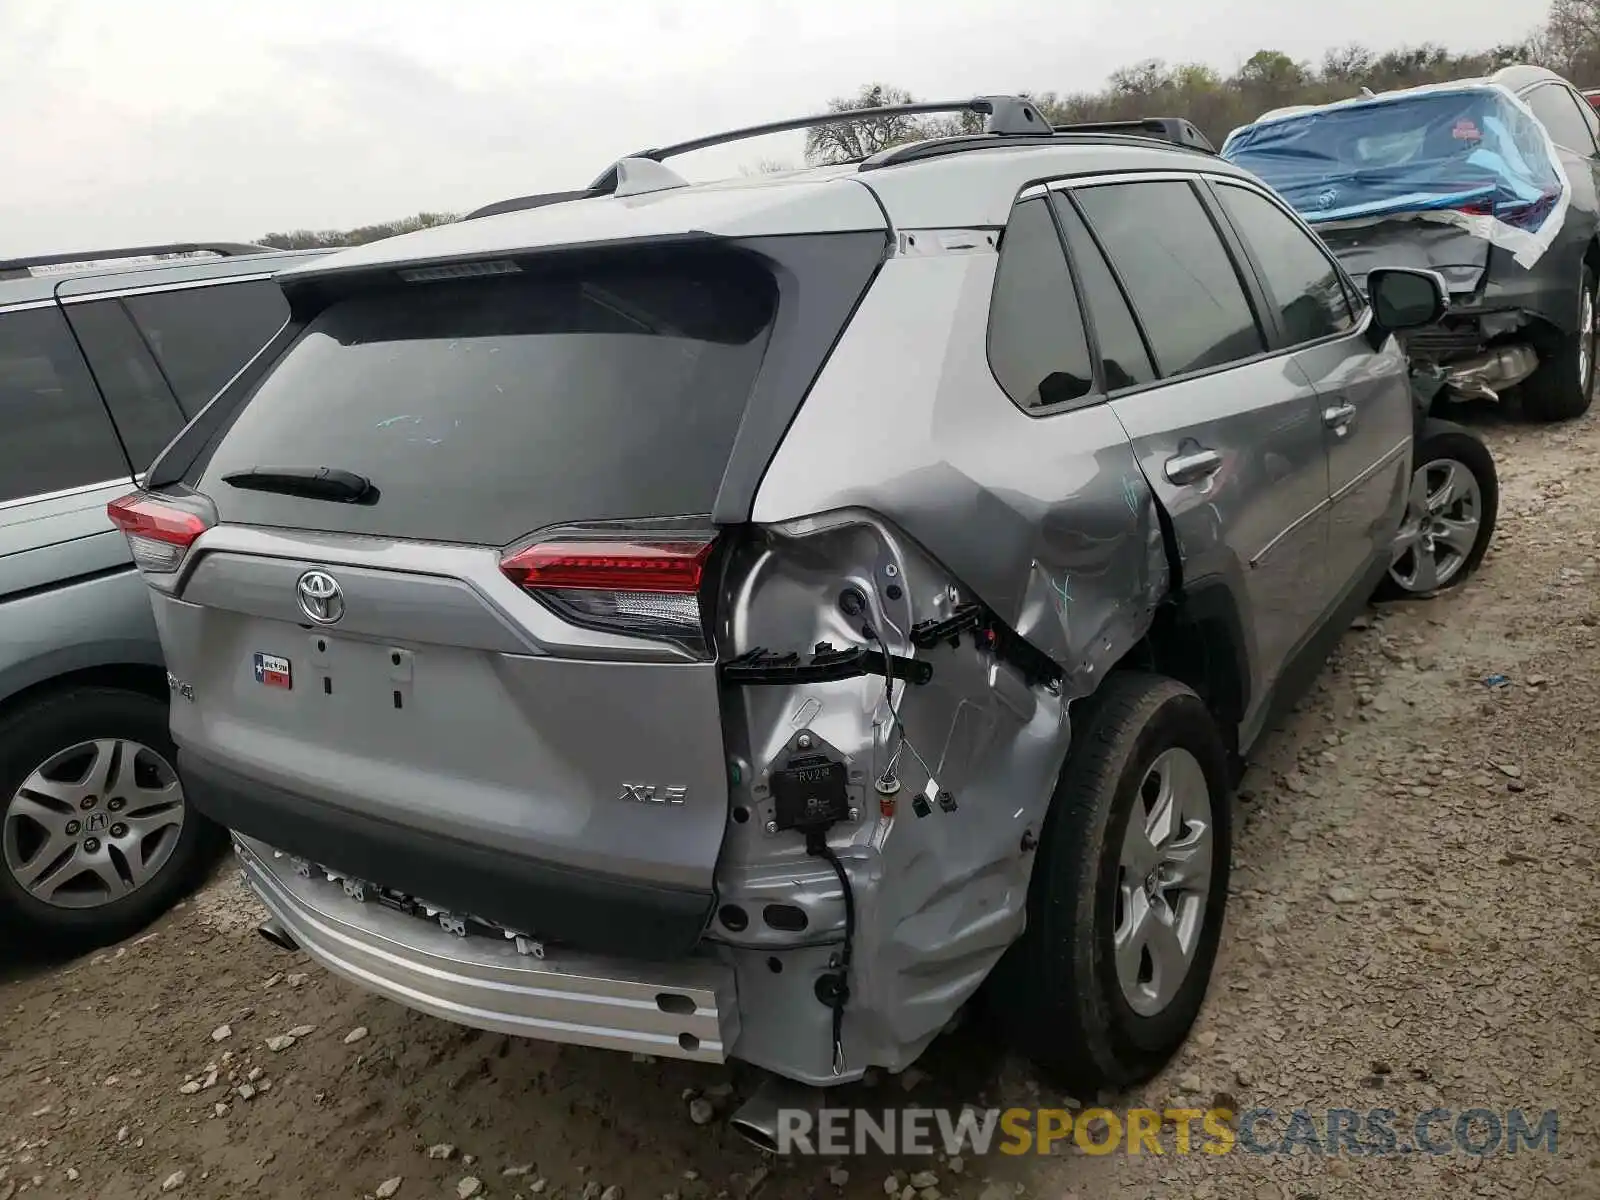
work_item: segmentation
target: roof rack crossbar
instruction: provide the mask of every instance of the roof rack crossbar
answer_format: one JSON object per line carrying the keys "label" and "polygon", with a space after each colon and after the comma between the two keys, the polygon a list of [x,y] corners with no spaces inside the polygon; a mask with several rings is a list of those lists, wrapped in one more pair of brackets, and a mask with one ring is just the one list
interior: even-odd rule
{"label": "roof rack crossbar", "polygon": [[[662,161],[670,157],[768,135],[893,116],[912,116],[968,112],[986,116],[986,133],[1008,135],[1045,133],[1050,127],[1034,105],[1021,96],[981,96],[963,100],[920,102],[816,114],[740,128],[662,147],[640,151],[626,157]],[[609,195],[617,184],[617,167],[613,165],[590,185],[590,192]]]}
{"label": "roof rack crossbar", "polygon": [[179,254],[211,253],[224,257],[271,252],[273,248],[245,243],[208,242],[204,243],[175,243],[135,247],[126,247],[34,256],[0,261],[0,271],[26,271],[30,268]]}

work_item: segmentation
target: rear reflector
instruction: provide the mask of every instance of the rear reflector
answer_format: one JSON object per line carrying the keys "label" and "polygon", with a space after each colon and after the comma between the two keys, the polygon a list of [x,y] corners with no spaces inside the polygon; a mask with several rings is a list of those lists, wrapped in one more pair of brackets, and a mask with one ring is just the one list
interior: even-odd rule
{"label": "rear reflector", "polygon": [[541,542],[506,554],[500,566],[506,576],[573,624],[627,635],[674,642],[700,655],[707,650],[699,594],[713,543],[707,540],[571,540]]}
{"label": "rear reflector", "polygon": [[513,553],[501,562],[502,571],[521,586],[531,590],[599,590],[696,595],[701,585],[704,566],[713,546],[710,542],[659,542],[594,540],[541,543]]}
{"label": "rear reflector", "polygon": [[178,568],[192,543],[210,526],[199,514],[164,502],[146,492],[134,492],[108,504],[107,513],[111,520],[127,537],[133,559],[140,570],[153,573],[170,573]]}

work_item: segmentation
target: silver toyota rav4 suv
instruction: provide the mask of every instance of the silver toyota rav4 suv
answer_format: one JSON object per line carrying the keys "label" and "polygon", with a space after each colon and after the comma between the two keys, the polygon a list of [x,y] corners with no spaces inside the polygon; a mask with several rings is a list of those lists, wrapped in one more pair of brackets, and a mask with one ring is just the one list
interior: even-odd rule
{"label": "silver toyota rav4 suv", "polygon": [[[1373,271],[1368,303],[1290,209],[1249,176],[1209,154],[1149,136],[1050,129],[1026,101],[989,97],[955,106],[988,114],[989,132],[898,147],[857,164],[690,186],[660,160],[713,139],[626,158],[584,193],[513,200],[463,222],[333,255],[281,276],[294,316],[280,338],[160,458],[143,489],[112,505],[147,581],[176,689],[171,725],[191,803],[234,831],[245,876],[272,915],[263,932],[369,989],[454,1022],[531,1037],[709,1061],[737,1058],[809,1085],[907,1067],[980,989],[1028,1054],[1072,1087],[1120,1087],[1155,1072],[1191,1027],[1212,970],[1227,892],[1233,775],[1278,704],[1304,684],[1389,568],[1411,492],[1414,410],[1393,330],[1438,319],[1443,287],[1430,273]],[[1459,515],[1425,513],[1431,540]]]}

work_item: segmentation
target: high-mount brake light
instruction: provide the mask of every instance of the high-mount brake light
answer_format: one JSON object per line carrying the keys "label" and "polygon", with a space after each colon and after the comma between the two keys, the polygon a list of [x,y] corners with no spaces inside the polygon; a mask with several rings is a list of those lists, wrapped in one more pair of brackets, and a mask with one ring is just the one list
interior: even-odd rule
{"label": "high-mount brake light", "polygon": [[522,270],[514,261],[506,260],[455,263],[399,270],[399,277],[406,282],[416,283],[517,274]]}
{"label": "high-mount brake light", "polygon": [[171,573],[179,567],[193,542],[209,528],[209,523],[198,514],[164,502],[148,493],[138,490],[107,504],[107,516],[126,535],[134,562],[141,571],[159,574]]}
{"label": "high-mount brake light", "polygon": [[622,634],[674,642],[700,655],[707,649],[699,594],[714,543],[707,539],[596,539],[545,540],[506,554],[500,568],[509,579],[575,624]]}

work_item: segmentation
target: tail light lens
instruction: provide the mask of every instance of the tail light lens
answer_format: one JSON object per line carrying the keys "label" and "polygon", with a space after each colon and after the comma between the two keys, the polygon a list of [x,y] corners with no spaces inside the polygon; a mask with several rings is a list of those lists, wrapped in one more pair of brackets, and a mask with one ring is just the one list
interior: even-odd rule
{"label": "tail light lens", "polygon": [[1487,200],[1464,203],[1454,206],[1456,211],[1472,216],[1492,216],[1501,223],[1532,232],[1538,230],[1554,209],[1561,196],[1558,191],[1544,194],[1532,201],[1497,205]]}
{"label": "tail light lens", "polygon": [[708,538],[659,540],[654,538],[574,539],[540,541],[506,554],[501,563],[502,572],[521,588],[552,607],[566,619],[582,626],[677,643],[697,654],[706,653],[705,625],[700,596],[706,565],[715,544]]}
{"label": "tail light lens", "polygon": [[1537,199],[1526,203],[1502,206],[1496,213],[1497,218],[1504,224],[1530,231],[1537,231],[1553,211],[1560,198],[1560,192],[1553,192],[1542,195]]}
{"label": "tail light lens", "polygon": [[210,522],[200,515],[145,492],[134,492],[107,505],[108,518],[126,535],[134,562],[141,571],[154,574],[167,574],[177,570],[194,541],[210,527]]}

